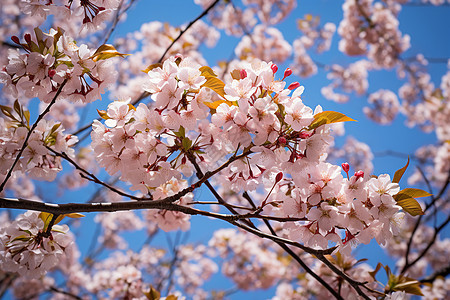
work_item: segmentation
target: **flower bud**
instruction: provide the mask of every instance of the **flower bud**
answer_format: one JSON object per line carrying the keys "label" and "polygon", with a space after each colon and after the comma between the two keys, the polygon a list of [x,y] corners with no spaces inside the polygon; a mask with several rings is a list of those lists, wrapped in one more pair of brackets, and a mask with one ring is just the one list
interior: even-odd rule
{"label": "flower bud", "polygon": [[289,68],[287,68],[284,73],[284,75],[283,80],[292,74],[292,70]]}
{"label": "flower bud", "polygon": [[279,143],[282,144],[286,144],[287,141],[285,137],[279,137],[278,140]]}
{"label": "flower bud", "polygon": [[346,162],[341,164],[342,168],[346,174],[347,173],[348,173],[350,167],[348,163]]}
{"label": "flower bud", "polygon": [[299,131],[298,136],[299,138],[304,139],[309,138],[312,134],[312,133],[304,131],[300,132]]}
{"label": "flower bud", "polygon": [[363,178],[364,176],[364,172],[360,170],[356,172],[355,172],[354,176],[359,178]]}
{"label": "flower bud", "polygon": [[240,78],[243,79],[247,77],[247,73],[245,69],[241,69],[240,72]]}
{"label": "flower bud", "polygon": [[346,162],[341,164],[342,168],[347,175],[347,177],[349,180],[349,176],[348,172],[350,168],[349,164]]}
{"label": "flower bud", "polygon": [[275,181],[276,179],[276,183],[277,183],[282,180],[283,176],[283,172],[279,172],[276,176]]}
{"label": "flower bud", "polygon": [[18,37],[16,36],[12,36],[11,39],[14,43],[19,44],[20,44],[20,41]]}
{"label": "flower bud", "polygon": [[49,69],[48,71],[48,75],[51,79],[56,73],[56,70],[54,69]]}
{"label": "flower bud", "polygon": [[276,64],[272,64],[271,67],[273,74],[275,74],[277,72],[278,68]]}
{"label": "flower bud", "polygon": [[300,85],[300,83],[298,82],[294,82],[292,83],[288,86],[289,91],[290,90],[293,90],[299,87]]}
{"label": "flower bud", "polygon": [[28,43],[32,42],[31,41],[31,34],[28,34],[28,33],[24,35],[25,41]]}

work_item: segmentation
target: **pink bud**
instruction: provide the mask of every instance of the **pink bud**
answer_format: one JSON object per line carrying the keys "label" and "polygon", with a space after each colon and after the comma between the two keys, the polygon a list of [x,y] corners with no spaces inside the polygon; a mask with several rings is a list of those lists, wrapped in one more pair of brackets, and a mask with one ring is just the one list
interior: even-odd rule
{"label": "pink bud", "polygon": [[286,144],[287,141],[285,137],[279,137],[278,140],[279,143],[282,144]]}
{"label": "pink bud", "polygon": [[20,44],[20,41],[18,37],[16,36],[12,36],[11,39],[14,43],[19,44]]}
{"label": "pink bud", "polygon": [[284,73],[284,75],[283,80],[292,74],[292,70],[289,68],[287,68]]}
{"label": "pink bud", "polygon": [[278,68],[276,64],[272,64],[271,67],[273,74],[275,74],[277,72]]}
{"label": "pink bud", "polygon": [[56,73],[56,70],[52,69],[49,69],[48,72],[48,76],[52,78]]}
{"label": "pink bud", "polygon": [[245,69],[241,69],[240,71],[240,75],[241,79],[243,79],[247,77],[247,73]]}
{"label": "pink bud", "polygon": [[348,173],[350,167],[348,163],[346,162],[341,164],[342,168],[346,174],[347,173]]}
{"label": "pink bud", "polygon": [[283,176],[283,172],[279,172],[276,176],[276,183],[277,183],[282,180]]}
{"label": "pink bud", "polygon": [[303,131],[298,134],[299,138],[304,139],[308,138],[313,134],[305,131]]}
{"label": "pink bud", "polygon": [[360,171],[355,172],[354,176],[358,177],[359,178],[365,177],[364,176],[364,172],[360,170]]}
{"label": "pink bud", "polygon": [[300,85],[300,83],[298,82],[294,82],[292,83],[288,86],[289,91],[290,90],[293,90],[299,87]]}
{"label": "pink bud", "polygon": [[347,175],[347,179],[349,179],[349,175],[348,172],[350,167],[348,163],[346,162],[341,164],[342,168]]}

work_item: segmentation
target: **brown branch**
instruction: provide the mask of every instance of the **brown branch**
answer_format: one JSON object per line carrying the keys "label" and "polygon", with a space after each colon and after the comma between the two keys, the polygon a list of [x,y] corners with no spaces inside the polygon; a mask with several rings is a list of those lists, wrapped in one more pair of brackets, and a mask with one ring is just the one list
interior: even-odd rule
{"label": "brown branch", "polygon": [[136,0],[130,0],[130,1],[126,7],[122,10],[122,8],[123,2],[126,0],[121,0],[121,1],[114,17],[114,21],[113,22],[109,28],[109,30],[106,35],[104,39],[103,44],[105,44],[109,39],[111,35],[114,31],[115,30],[120,19],[122,15],[128,11],[134,2]]}
{"label": "brown branch", "polygon": [[409,263],[406,260],[404,266],[402,269],[401,274],[403,274],[412,266],[425,256],[426,254],[433,245],[440,231],[442,231],[450,222],[450,214],[447,218],[439,227],[435,228],[434,233],[432,238],[428,243],[427,245],[422,251],[413,261]]}
{"label": "brown branch", "polygon": [[166,49],[158,61],[158,63],[161,63],[168,52],[173,46],[189,28],[206,15],[207,15],[210,10],[216,5],[217,5],[220,0],[215,0],[212,4],[201,13],[197,18],[192,21],[182,30],[181,30],[179,34]]}
{"label": "brown branch", "polygon": [[26,136],[22,146],[6,176],[4,180],[0,186],[0,192],[2,192],[7,182],[11,176],[14,168],[17,164],[21,157],[24,151],[27,146],[28,141],[35,128],[36,128],[38,124],[43,118],[50,110],[51,108],[55,103],[63,88],[67,82],[67,79],[65,79],[60,86],[52,100],[46,108],[38,117],[36,121],[28,132]]}
{"label": "brown branch", "polygon": [[450,264],[444,268],[423,279],[419,280],[422,283],[432,283],[439,277],[441,277],[446,278],[450,273]]}
{"label": "brown branch", "polygon": [[[407,244],[407,248],[405,254],[405,264],[401,272],[400,273],[402,274],[409,268],[414,264],[409,264],[409,254],[411,250],[412,246],[412,242],[415,234],[418,229],[423,217],[429,208],[433,206],[437,200],[439,200],[445,192],[449,185],[450,181],[450,170],[449,170],[446,182],[438,194],[434,197],[432,199],[426,206],[424,210],[424,215],[420,215],[417,221],[414,226]],[[415,262],[419,261],[416,258]]]}
{"label": "brown branch", "polygon": [[70,163],[78,170],[82,172],[80,175],[84,178],[92,181],[105,187],[121,196],[129,198],[137,201],[152,200],[149,198],[145,198],[137,197],[133,195],[125,193],[126,192],[121,191],[114,187],[104,182],[99,179],[93,174],[89,172],[81,167],[71,158],[65,153],[64,152],[60,153],[55,151],[47,146],[48,151],[49,150],[57,156],[61,157],[66,160]]}
{"label": "brown branch", "polygon": [[360,286],[364,287],[365,283],[366,282],[359,282],[354,280],[338,268],[333,264],[323,255],[317,255],[316,257],[321,261],[330,269],[336,274],[340,277],[347,281],[355,290],[361,297],[365,299],[370,300],[370,298],[361,290]]}
{"label": "brown branch", "polygon": [[80,300],[84,299],[76,295],[66,291],[60,289],[53,286],[49,288],[50,293],[51,292],[53,292],[65,295],[66,296],[68,296],[74,299]]}
{"label": "brown branch", "polygon": [[22,49],[23,48],[19,45],[10,43],[11,42],[4,41],[0,41],[0,45],[2,46],[6,46],[12,48],[18,49]]}
{"label": "brown branch", "polygon": [[[338,292],[337,292],[323,279],[319,276],[312,270],[309,267],[297,254],[284,243],[276,242],[279,246],[295,260],[296,260],[299,265],[308,273],[314,278],[332,294],[337,299],[343,299]],[[257,208],[250,196],[247,192],[243,192],[243,197],[249,202],[251,206],[255,209]],[[273,236],[277,236],[275,231],[268,220],[264,220],[264,222],[267,227]],[[335,247],[330,249],[334,251]]]}

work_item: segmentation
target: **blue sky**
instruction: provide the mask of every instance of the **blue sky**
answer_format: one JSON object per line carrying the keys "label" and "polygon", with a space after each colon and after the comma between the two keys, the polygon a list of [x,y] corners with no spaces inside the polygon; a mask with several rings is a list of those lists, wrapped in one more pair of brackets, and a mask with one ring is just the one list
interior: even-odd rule
{"label": "blue sky", "polygon": [[[380,126],[367,119],[362,112],[362,107],[366,105],[366,96],[357,97],[352,96],[347,104],[338,104],[324,99],[320,92],[321,87],[330,84],[323,69],[313,78],[297,79],[306,88],[303,95],[304,103],[312,107],[320,104],[326,110],[333,110],[341,112],[357,120],[346,124],[346,136],[350,135],[370,145],[374,153],[390,150],[412,155],[416,149],[423,145],[437,142],[434,133],[427,134],[416,128],[409,128],[404,125],[405,118],[399,115],[391,126]],[[449,30],[450,26],[450,7],[408,6],[403,8],[400,14],[400,29],[411,36],[412,47],[403,56],[407,57],[422,53],[427,57],[441,58],[450,56]],[[112,38],[123,36],[128,32],[138,30],[142,23],[154,21],[168,22],[172,25],[179,25],[187,23],[199,15],[203,10],[190,0],[141,1],[129,10],[126,22],[119,24]],[[342,17],[342,1],[332,0],[301,0],[294,12],[277,27],[284,35],[285,39],[291,42],[302,34],[297,29],[296,20],[308,13],[321,16],[321,23],[334,22],[337,26]],[[189,240],[195,242],[209,240],[214,230],[227,225],[223,222],[216,220],[212,221],[203,217],[193,217],[192,222],[192,230],[189,234]],[[221,39],[216,47],[211,49],[205,48],[204,55],[211,66],[230,56],[238,42],[236,38],[227,37],[222,30]],[[395,72],[383,72],[374,72],[369,75],[369,92],[384,88],[397,90],[400,85]],[[356,60],[341,54],[337,49],[338,38],[335,34],[331,50],[323,55],[313,55],[313,58],[325,64],[337,63],[345,65]],[[405,164],[404,160],[393,157],[377,156],[374,161],[375,174],[385,173],[392,174]],[[358,258],[369,257],[376,258],[369,261],[373,266],[379,261],[392,263],[377,246],[371,245],[358,251]],[[77,240],[82,248],[88,246],[93,233],[91,220],[94,214],[89,214],[80,229],[81,237]],[[269,291],[233,294],[230,299],[259,299],[271,297],[275,294],[273,289]],[[446,64],[430,64],[429,68],[433,81],[438,85],[441,77],[446,71]],[[231,286],[230,281],[219,276],[206,285],[213,289]],[[131,244],[142,244],[138,236],[134,234],[127,238]],[[208,192],[203,190],[198,197],[203,200],[209,200],[211,196]],[[67,201],[78,201],[84,194],[74,193]],[[163,247],[167,246],[165,237],[161,234],[156,241]],[[95,189],[82,190],[85,195]],[[107,105],[108,101],[103,100],[101,105]],[[286,66],[281,65],[279,70],[283,70]],[[414,169],[410,166],[409,173]],[[172,238],[176,235],[171,233]]]}

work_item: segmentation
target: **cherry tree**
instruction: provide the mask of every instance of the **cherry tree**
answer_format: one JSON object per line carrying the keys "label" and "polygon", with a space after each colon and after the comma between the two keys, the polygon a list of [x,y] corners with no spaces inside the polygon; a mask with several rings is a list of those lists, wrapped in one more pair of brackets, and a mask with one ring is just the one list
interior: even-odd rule
{"label": "cherry tree", "polygon": [[[178,27],[149,18],[138,30],[113,38],[137,3],[133,0],[5,0],[0,8],[2,37],[0,80],[2,84],[0,133],[0,294],[20,299],[47,296],[58,299],[229,299],[237,292],[271,289],[264,296],[273,299],[407,299],[418,295],[432,300],[449,298],[448,240],[450,163],[450,72],[447,68],[438,79],[426,69],[429,63],[447,64],[447,58],[427,57],[426,53],[406,56],[414,40],[400,29],[400,13],[409,7],[423,6],[429,9],[448,9],[448,1],[344,0],[339,23],[325,22],[306,11],[299,17],[296,0],[193,0],[201,13],[184,17],[186,23]],[[383,154],[399,157],[397,172],[374,174],[374,154],[368,145],[350,136],[342,145],[334,141],[345,132],[343,123],[355,121],[350,114],[325,107],[348,102],[355,96],[367,101],[361,111],[371,121],[388,126],[401,114],[407,126],[436,134],[436,143],[423,145],[414,153],[387,152]],[[213,64],[205,58],[205,46],[215,50],[223,35],[236,42],[230,57],[215,57]],[[186,232],[196,235],[200,229],[190,229],[194,219],[224,226],[208,232],[210,240],[186,241]],[[371,73],[396,74],[397,90],[389,84],[377,90],[369,89]],[[322,105],[311,105],[311,95],[306,82],[324,71],[327,77],[317,94]],[[382,247],[394,263],[383,263],[360,249],[360,244]],[[348,65],[320,61],[335,42]],[[287,40],[280,24],[290,18],[296,19],[298,31],[296,39]],[[231,284],[206,288],[220,271]],[[83,225],[93,232],[91,244],[84,246]],[[169,249],[157,241],[166,235]]]}

